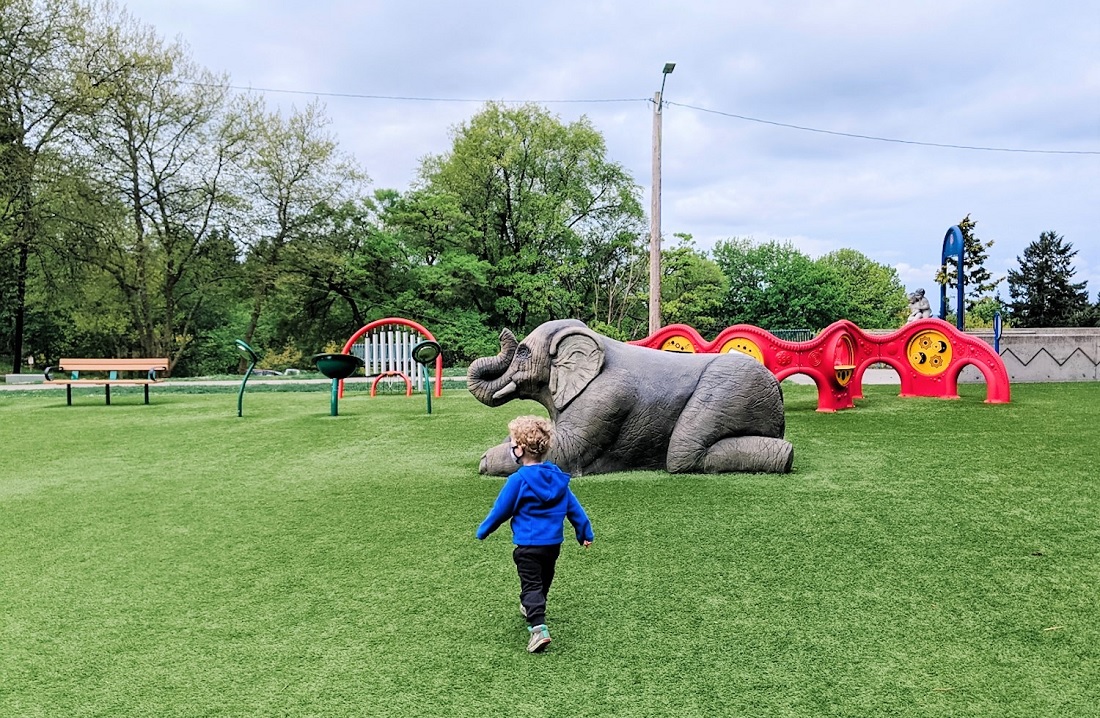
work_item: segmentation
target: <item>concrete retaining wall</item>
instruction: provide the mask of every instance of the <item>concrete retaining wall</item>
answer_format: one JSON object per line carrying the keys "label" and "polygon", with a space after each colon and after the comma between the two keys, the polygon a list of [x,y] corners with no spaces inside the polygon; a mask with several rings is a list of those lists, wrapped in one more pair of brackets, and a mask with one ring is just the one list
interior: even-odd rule
{"label": "concrete retaining wall", "polygon": [[32,373],[14,374],[5,374],[4,379],[6,384],[35,384],[44,382],[44,376],[42,372],[30,372]]}
{"label": "concrete retaining wall", "polygon": [[[1100,328],[1041,328],[1037,329],[1005,329],[1002,334],[999,349],[1011,382],[1064,382],[1100,380]],[[980,372],[969,365],[960,373],[959,382],[985,382]],[[994,342],[992,330],[972,330],[967,333],[982,339],[992,346]]]}

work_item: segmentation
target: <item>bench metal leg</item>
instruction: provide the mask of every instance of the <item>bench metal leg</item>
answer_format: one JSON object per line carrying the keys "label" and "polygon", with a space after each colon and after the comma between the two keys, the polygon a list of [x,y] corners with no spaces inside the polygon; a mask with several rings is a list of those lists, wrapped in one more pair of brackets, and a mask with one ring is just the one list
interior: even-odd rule
{"label": "bench metal leg", "polygon": [[147,406],[149,403],[149,385],[147,384],[145,385],[144,386],[144,402]]}
{"label": "bench metal leg", "polygon": [[110,384],[105,384],[106,398],[106,405],[110,405],[111,401],[111,397]]}

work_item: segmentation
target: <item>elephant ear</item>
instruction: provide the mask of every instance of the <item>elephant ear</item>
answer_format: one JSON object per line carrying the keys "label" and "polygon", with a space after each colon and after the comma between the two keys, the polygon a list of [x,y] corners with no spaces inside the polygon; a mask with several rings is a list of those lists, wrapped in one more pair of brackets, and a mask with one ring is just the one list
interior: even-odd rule
{"label": "elephant ear", "polygon": [[556,408],[562,410],[598,375],[604,365],[604,351],[597,335],[586,328],[575,328],[559,333],[553,340],[550,346],[551,367],[549,388]]}

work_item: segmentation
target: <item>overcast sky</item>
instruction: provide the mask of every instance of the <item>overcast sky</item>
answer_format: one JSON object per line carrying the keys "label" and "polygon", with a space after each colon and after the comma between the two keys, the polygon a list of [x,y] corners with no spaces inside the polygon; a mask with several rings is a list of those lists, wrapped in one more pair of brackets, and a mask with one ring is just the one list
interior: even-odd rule
{"label": "overcast sky", "polygon": [[[994,241],[986,268],[1003,277],[1041,231],[1056,230],[1078,250],[1076,280],[1087,280],[1091,300],[1100,292],[1100,4],[1094,0],[921,0],[774,0],[770,2],[571,0],[535,2],[376,0],[121,0],[136,18],[189,45],[197,61],[243,87],[262,88],[270,105],[303,106],[318,92],[342,147],[360,160],[376,188],[408,189],[423,156],[448,151],[453,126],[475,114],[488,99],[537,101],[568,123],[585,114],[606,138],[609,156],[632,173],[649,208],[653,95],[660,87],[665,62],[677,63],[665,86],[662,225],[665,236],[690,232],[704,249],[727,237],[789,240],[813,257],[848,246],[896,268],[907,287],[937,294],[933,279],[946,229],[970,213],[979,238]],[[789,128],[782,124],[900,141],[876,141]],[[333,96],[324,93],[435,99],[432,101]],[[1012,152],[936,147],[913,143],[1021,150]],[[1008,300],[1007,281],[998,290]]]}

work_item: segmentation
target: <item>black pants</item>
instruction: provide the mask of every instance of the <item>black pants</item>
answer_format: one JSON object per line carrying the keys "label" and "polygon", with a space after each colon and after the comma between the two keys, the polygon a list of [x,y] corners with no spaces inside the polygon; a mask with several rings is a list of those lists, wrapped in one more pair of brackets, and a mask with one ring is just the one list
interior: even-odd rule
{"label": "black pants", "polygon": [[558,544],[542,546],[516,546],[513,552],[513,559],[516,564],[520,582],[520,601],[527,613],[527,620],[530,625],[545,624],[546,600],[554,576],[556,561],[560,553],[561,546]]}

